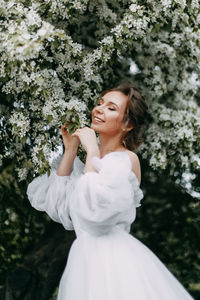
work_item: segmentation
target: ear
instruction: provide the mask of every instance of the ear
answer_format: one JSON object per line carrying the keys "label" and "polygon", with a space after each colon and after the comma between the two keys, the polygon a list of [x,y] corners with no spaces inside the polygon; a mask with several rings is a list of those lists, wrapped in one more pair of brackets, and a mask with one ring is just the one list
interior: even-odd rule
{"label": "ear", "polygon": [[127,125],[127,126],[123,128],[123,131],[129,132],[130,131],[135,127],[131,124]]}
{"label": "ear", "polygon": [[131,123],[130,125],[126,127],[126,129],[128,132],[132,130],[134,127]]}

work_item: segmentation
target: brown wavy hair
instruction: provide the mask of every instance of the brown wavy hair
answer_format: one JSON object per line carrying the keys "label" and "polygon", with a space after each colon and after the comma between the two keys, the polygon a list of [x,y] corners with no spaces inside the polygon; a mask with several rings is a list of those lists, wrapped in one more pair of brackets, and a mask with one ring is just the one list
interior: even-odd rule
{"label": "brown wavy hair", "polygon": [[127,132],[122,136],[122,144],[128,149],[132,151],[138,148],[143,141],[142,135],[145,127],[146,119],[148,115],[148,106],[138,88],[132,85],[126,84],[121,84],[121,85],[111,88],[105,90],[101,93],[101,97],[102,97],[107,93],[113,91],[118,91],[122,93],[128,97],[127,105],[124,116],[124,122],[126,126],[128,126],[132,125],[133,127],[134,128]]}

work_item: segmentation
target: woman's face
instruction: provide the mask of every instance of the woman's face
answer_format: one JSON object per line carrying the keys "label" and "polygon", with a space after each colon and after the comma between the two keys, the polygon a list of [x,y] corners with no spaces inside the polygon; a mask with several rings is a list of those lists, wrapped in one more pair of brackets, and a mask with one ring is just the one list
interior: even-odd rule
{"label": "woman's face", "polygon": [[118,135],[116,134],[122,133],[122,128],[123,130],[124,126],[123,120],[125,111],[127,104],[127,96],[122,93],[118,91],[113,91],[106,93],[99,101],[97,106],[92,110],[92,121],[91,128],[95,130],[96,132],[101,133],[105,133],[111,136]]}

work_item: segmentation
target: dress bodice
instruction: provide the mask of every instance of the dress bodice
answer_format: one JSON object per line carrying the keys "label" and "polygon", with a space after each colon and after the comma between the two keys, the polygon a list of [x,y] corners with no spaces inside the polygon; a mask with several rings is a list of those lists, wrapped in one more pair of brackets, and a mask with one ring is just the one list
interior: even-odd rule
{"label": "dress bodice", "polygon": [[74,162],[72,171],[69,176],[57,176],[56,171],[61,158],[60,156],[52,165],[51,173],[49,177],[45,174],[36,178],[29,184],[27,193],[32,206],[39,210],[46,211],[49,216],[55,221],[62,223],[66,230],[75,230],[78,237],[83,231],[95,236],[103,235],[118,230],[130,231],[130,226],[134,221],[136,217],[136,208],[142,204],[140,202],[143,197],[143,193],[139,185],[138,179],[132,169],[132,164],[129,156],[126,152],[118,151],[109,153],[102,158],[93,157],[93,162],[96,172],[90,172],[84,173],[84,165],[77,156]]}

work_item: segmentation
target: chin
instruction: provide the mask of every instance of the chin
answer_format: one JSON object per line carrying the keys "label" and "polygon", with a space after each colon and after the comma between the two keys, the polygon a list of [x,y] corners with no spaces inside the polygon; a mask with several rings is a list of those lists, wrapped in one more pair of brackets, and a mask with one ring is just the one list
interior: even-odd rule
{"label": "chin", "polygon": [[92,125],[89,127],[95,131],[95,132],[99,132],[97,128],[96,129],[97,126]]}
{"label": "chin", "polygon": [[100,133],[101,131],[98,125],[97,125],[93,123],[92,122],[90,128],[94,130],[95,132]]}

